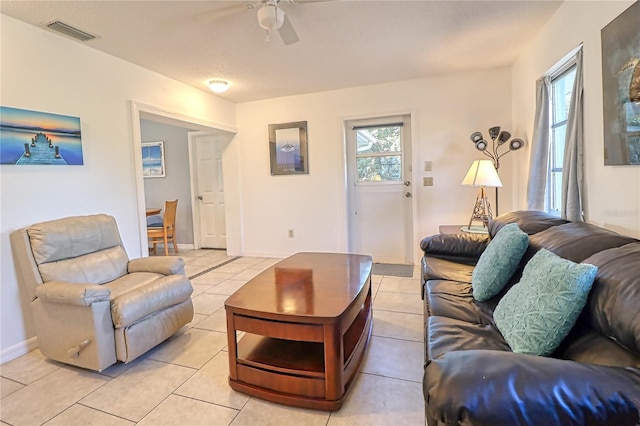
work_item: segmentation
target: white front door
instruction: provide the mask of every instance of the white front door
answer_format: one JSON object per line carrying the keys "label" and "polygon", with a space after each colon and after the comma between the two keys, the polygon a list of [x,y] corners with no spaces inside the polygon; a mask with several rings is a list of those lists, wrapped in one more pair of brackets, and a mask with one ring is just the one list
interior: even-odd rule
{"label": "white front door", "polygon": [[189,144],[191,155],[192,192],[194,196],[193,220],[195,233],[194,238],[195,246],[201,248],[226,248],[226,233],[224,188],[222,162],[222,151],[226,143],[214,135],[201,132],[190,132],[189,137]]}
{"label": "white front door", "polygon": [[370,254],[375,262],[403,264],[413,264],[411,243],[412,227],[412,204],[410,120],[410,115],[361,120],[345,121],[349,206],[348,219],[349,250],[353,253]]}

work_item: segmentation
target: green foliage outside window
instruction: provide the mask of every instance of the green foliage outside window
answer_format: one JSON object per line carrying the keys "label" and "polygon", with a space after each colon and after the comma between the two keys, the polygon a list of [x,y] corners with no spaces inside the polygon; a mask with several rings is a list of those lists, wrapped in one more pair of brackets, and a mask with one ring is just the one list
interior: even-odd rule
{"label": "green foliage outside window", "polygon": [[385,126],[357,130],[359,140],[363,140],[369,141],[369,144],[359,145],[358,151],[356,155],[357,159],[358,182],[402,181],[401,131],[400,126]]}

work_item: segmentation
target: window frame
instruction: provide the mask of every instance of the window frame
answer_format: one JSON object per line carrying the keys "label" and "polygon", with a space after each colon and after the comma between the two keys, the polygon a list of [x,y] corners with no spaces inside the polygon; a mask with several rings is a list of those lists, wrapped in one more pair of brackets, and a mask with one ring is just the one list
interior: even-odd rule
{"label": "window frame", "polygon": [[[353,160],[355,164],[354,171],[354,182],[356,186],[367,186],[396,185],[403,184],[405,180],[405,171],[404,134],[404,122],[383,122],[378,124],[355,126],[352,128],[356,142],[357,140],[357,133],[359,130],[391,127],[399,127],[399,151],[387,152],[379,152],[359,154],[357,150],[357,143],[354,144],[354,156]],[[371,158],[374,157],[400,157],[400,180],[390,180],[372,181],[370,180],[360,181],[358,177],[358,159],[363,158]]]}
{"label": "window frame", "polygon": [[[563,149],[561,165],[555,164],[555,159],[559,157],[557,152],[558,146],[565,146],[565,141],[560,142],[556,140],[556,130],[562,127],[566,128],[568,121],[568,114],[564,120],[556,121],[556,109],[558,102],[558,96],[555,89],[555,84],[559,81],[565,78],[571,73],[576,72],[577,64],[574,57],[573,57],[552,73],[549,76],[549,87],[550,91],[549,102],[549,112],[550,116],[549,123],[549,156],[547,166],[547,184],[545,190],[545,203],[547,212],[557,216],[561,216],[562,200],[562,187],[556,188],[554,177],[559,173],[561,177],[564,172],[563,164],[565,153]],[[559,201],[559,206],[554,202],[557,198]]]}

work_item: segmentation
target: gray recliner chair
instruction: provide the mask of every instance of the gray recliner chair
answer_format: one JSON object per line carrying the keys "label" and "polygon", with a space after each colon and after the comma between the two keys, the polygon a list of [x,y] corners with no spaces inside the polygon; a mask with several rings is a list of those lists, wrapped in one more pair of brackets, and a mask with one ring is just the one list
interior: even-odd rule
{"label": "gray recliner chair", "polygon": [[66,218],[36,224],[13,232],[10,237],[19,283],[28,294],[34,319],[39,348],[46,357],[64,363],[100,371],[119,361],[128,363],[168,338],[193,319],[192,286],[184,274],[184,260],[174,257],[139,258],[130,261],[126,253],[114,218],[104,214]]}

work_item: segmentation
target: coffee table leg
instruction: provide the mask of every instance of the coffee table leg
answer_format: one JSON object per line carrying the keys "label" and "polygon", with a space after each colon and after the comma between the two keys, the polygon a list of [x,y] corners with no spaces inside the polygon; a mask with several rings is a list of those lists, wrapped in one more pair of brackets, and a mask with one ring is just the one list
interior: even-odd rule
{"label": "coffee table leg", "polygon": [[340,331],[336,324],[325,325],[324,326],[324,344],[325,376],[326,400],[333,401],[337,400],[342,397],[343,390],[342,387],[342,377],[344,353]]}
{"label": "coffee table leg", "polygon": [[229,368],[229,379],[237,382],[237,371],[236,367],[237,363],[237,343],[234,316],[233,312],[227,312],[227,328],[228,346]]}

